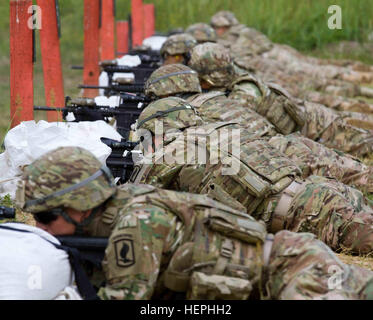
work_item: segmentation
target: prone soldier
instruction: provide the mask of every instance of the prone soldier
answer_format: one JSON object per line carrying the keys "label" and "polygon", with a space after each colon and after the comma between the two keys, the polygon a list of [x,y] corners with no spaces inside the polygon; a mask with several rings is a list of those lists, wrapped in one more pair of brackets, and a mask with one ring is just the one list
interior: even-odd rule
{"label": "prone soldier", "polygon": [[[146,183],[168,189],[204,194],[265,221],[270,232],[274,232],[285,229],[298,232],[312,232],[334,250],[344,249],[361,254],[372,252],[373,238],[373,210],[368,201],[361,192],[335,180],[317,176],[312,176],[302,179],[300,170],[297,165],[278,150],[270,145],[266,139],[261,139],[233,122],[223,122],[200,125],[201,119],[192,106],[182,99],[175,97],[171,97],[158,100],[149,105],[140,115],[137,126],[137,136],[141,138],[145,153],[145,158],[135,161],[135,168],[130,181],[136,183]],[[163,129],[163,136],[156,132],[159,124]]]}
{"label": "prone soldier", "polygon": [[[101,236],[110,237],[102,265],[105,282],[97,292],[102,299],[171,299],[177,297],[192,299],[246,299],[250,298],[275,299],[372,299],[373,272],[359,267],[347,265],[341,262],[327,246],[308,233],[279,232],[274,235],[267,234],[264,224],[241,212],[228,207],[205,196],[159,189],[148,185],[131,185],[115,186],[111,175],[92,154],[81,148],[61,147],[44,155],[25,168],[22,181],[17,192],[18,204],[27,212],[32,213],[40,227],[54,235],[85,234],[92,237]],[[341,286],[330,286],[327,281],[337,267],[342,273]]]}
{"label": "prone soldier", "polygon": [[184,99],[194,107],[204,122],[209,123],[225,121],[233,121],[244,127],[246,131],[258,137],[268,137],[270,144],[285,154],[297,164],[302,171],[302,177],[304,178],[310,175],[318,175],[334,178],[341,182],[355,187],[364,192],[373,192],[373,168],[364,164],[350,155],[335,151],[317,142],[307,138],[297,133],[286,135],[276,134],[276,129],[262,116],[258,114],[250,108],[244,108],[237,101],[226,98],[224,92],[216,91],[202,93],[197,73],[188,67],[178,64],[172,64],[161,67],[152,73],[145,86],[145,94],[153,100],[172,96],[176,96]]}

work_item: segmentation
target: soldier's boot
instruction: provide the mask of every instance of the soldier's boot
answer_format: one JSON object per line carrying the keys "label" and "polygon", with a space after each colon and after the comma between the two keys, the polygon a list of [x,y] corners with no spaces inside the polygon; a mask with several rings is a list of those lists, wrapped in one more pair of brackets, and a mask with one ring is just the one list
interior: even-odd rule
{"label": "soldier's boot", "polygon": [[[367,201],[358,190],[351,188],[336,181],[316,176],[312,176],[306,179],[305,183],[292,194],[288,190],[284,190],[281,194],[276,208],[273,215],[271,228],[270,232],[279,231],[272,229],[280,228],[296,232],[310,232],[333,249],[339,251],[343,250],[359,254],[369,254],[373,252],[373,210],[370,206],[366,205]],[[281,225],[277,221],[282,221]]]}
{"label": "soldier's boot", "polygon": [[342,263],[330,249],[325,244],[318,240],[311,233],[295,233],[287,231],[281,231],[275,235],[270,257],[269,264],[266,274],[268,280],[266,284],[270,299],[278,299],[282,300],[297,299],[328,299],[332,300],[341,299],[373,299],[373,271]]}

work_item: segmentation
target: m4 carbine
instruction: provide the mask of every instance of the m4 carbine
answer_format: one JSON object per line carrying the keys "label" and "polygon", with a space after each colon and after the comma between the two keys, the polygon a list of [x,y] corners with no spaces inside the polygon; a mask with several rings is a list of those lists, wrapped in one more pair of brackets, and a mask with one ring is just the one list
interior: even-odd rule
{"label": "m4 carbine", "polygon": [[117,130],[123,137],[127,141],[129,137],[131,129],[131,125],[135,123],[141,113],[151,100],[147,99],[146,97],[126,94],[122,94],[120,103],[118,107],[113,108],[106,106],[98,106],[93,99],[80,98],[71,100],[68,96],[66,99],[65,107],[61,108],[53,108],[42,106],[35,106],[33,110],[54,111],[63,111],[63,117],[65,120],[69,112],[73,113],[75,118],[74,122],[103,120],[109,123],[109,118],[114,117],[117,122]]}
{"label": "m4 carbine", "polygon": [[134,142],[126,141],[124,139],[120,142],[106,138],[101,138],[101,141],[112,149],[111,155],[107,158],[106,163],[107,167],[110,169],[112,173],[115,178],[119,178],[119,182],[123,184],[128,181],[133,171],[134,167],[134,162],[132,157],[132,153],[134,149],[138,144],[138,142]]}

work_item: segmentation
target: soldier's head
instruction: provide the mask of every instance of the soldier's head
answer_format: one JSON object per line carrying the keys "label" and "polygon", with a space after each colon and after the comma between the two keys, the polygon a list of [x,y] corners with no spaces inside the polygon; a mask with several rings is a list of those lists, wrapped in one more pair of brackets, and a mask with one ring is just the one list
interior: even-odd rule
{"label": "soldier's head", "polygon": [[196,39],[199,44],[201,43],[208,42],[216,42],[217,40],[217,36],[215,30],[209,25],[205,23],[197,23],[190,26],[186,29],[186,33],[190,34]]}
{"label": "soldier's head", "polygon": [[160,99],[148,105],[140,115],[137,122],[136,136],[140,138],[145,149],[149,150],[151,147],[153,151],[158,146],[154,145],[156,136],[159,137],[164,138],[166,134],[179,133],[190,127],[201,125],[203,124],[203,120],[199,116],[196,110],[186,101],[178,97],[169,97]]}
{"label": "soldier's head", "polygon": [[227,11],[219,11],[213,16],[212,17],[210,21],[211,26],[214,28],[218,38],[222,36],[233,26],[239,24],[239,23],[233,12]]}
{"label": "soldier's head", "polygon": [[32,213],[39,227],[54,235],[67,235],[82,232],[83,227],[91,221],[100,206],[116,192],[114,180],[108,168],[102,165],[94,155],[85,149],[77,147],[61,147],[43,155],[24,169],[23,176],[17,190],[17,205],[25,212]]}
{"label": "soldier's head", "polygon": [[186,66],[181,64],[170,64],[163,66],[154,71],[148,79],[145,84],[145,94],[149,97],[157,99],[184,93],[200,93],[201,89],[197,72]]}
{"label": "soldier's head", "polygon": [[198,45],[191,50],[191,57],[188,64],[193,70],[197,71],[199,76],[201,85],[203,89],[228,87],[233,80],[235,74],[232,60],[228,49],[219,44],[206,42],[208,43]]}
{"label": "soldier's head", "polygon": [[189,57],[189,53],[192,48],[198,43],[195,38],[189,34],[185,33],[180,34],[176,34],[169,37],[164,43],[161,48],[160,52],[162,57],[164,61],[164,65],[169,64],[173,64],[178,63],[187,64]]}

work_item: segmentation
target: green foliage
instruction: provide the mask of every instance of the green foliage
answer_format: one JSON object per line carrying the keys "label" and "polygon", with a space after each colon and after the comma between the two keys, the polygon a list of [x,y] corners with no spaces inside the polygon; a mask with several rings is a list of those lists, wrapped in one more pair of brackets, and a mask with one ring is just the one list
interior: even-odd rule
{"label": "green foliage", "polygon": [[5,195],[2,199],[0,196],[0,205],[3,206],[10,207],[14,207],[14,204],[9,194]]}

